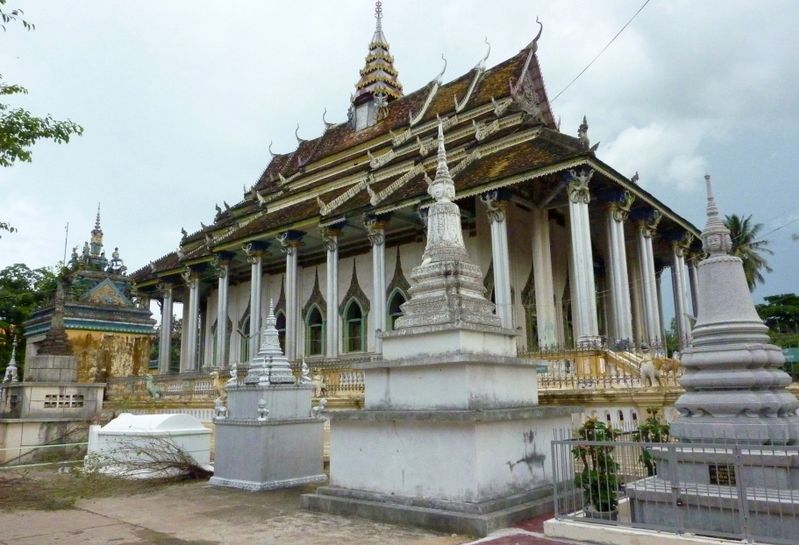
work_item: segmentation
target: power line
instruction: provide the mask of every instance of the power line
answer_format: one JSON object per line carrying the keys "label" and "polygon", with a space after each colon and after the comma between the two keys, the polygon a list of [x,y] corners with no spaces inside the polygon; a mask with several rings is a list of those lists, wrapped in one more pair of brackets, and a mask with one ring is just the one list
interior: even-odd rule
{"label": "power line", "polygon": [[550,102],[554,102],[560,96],[574,83],[580,78],[609,47],[621,34],[641,12],[649,4],[651,0],[645,0],[641,6],[602,49],[585,67],[582,71],[575,76]]}

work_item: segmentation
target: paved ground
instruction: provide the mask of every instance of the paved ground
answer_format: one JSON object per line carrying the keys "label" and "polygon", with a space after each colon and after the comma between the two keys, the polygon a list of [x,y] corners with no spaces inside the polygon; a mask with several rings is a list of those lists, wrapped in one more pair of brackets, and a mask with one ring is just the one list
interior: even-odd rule
{"label": "paved ground", "polygon": [[[473,538],[444,534],[356,519],[307,512],[300,509],[298,495],[313,488],[256,493],[248,493],[211,487],[206,483],[195,482],[169,485],[141,494],[82,500],[72,509],[53,511],[20,510],[0,512],[0,545],[137,545],[141,544],[180,545],[261,544],[432,545],[453,545],[473,542]],[[494,537],[478,541],[483,545],[553,545],[560,542],[543,539],[541,532],[543,517],[524,524],[520,528],[504,530]]]}

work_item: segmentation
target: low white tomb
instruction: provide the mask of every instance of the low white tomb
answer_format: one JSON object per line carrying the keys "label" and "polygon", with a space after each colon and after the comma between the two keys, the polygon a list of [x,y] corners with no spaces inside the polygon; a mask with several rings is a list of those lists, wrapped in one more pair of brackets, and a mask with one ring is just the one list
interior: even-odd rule
{"label": "low white tomb", "polygon": [[207,467],[210,463],[210,455],[211,431],[203,426],[197,418],[186,414],[162,414],[138,415],[123,413],[102,427],[92,426],[89,436],[87,462],[96,466],[100,472],[140,478],[154,478],[171,476],[169,472],[148,470],[146,466],[152,456],[161,454],[165,457],[178,449],[192,457],[199,467]]}

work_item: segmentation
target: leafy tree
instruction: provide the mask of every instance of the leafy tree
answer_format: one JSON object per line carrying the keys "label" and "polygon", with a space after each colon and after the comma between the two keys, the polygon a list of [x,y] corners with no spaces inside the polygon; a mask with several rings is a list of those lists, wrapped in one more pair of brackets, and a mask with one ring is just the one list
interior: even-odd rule
{"label": "leafy tree", "polygon": [[765,303],[756,305],[756,309],[769,328],[769,335],[773,343],[783,348],[794,347],[799,347],[799,295],[792,293],[775,295],[764,297]]}
{"label": "leafy tree", "polygon": [[[8,167],[19,161],[30,162],[32,153],[31,148],[39,140],[51,140],[57,143],[67,143],[72,135],[82,135],[83,128],[70,120],[58,121],[51,116],[39,117],[22,108],[14,108],[2,101],[2,97],[27,93],[27,89],[19,85],[4,82],[0,73],[0,167]],[[19,9],[4,9],[8,0],[0,0],[0,28],[5,32],[7,23],[18,22],[27,30],[33,30],[36,26],[22,18],[24,12]],[[0,231],[14,232],[16,229],[0,218]]]}
{"label": "leafy tree", "polygon": [[[5,167],[11,166],[17,161],[31,162],[32,152],[31,148],[38,140],[45,139],[52,140],[58,143],[67,143],[73,134],[81,135],[84,129],[79,125],[69,120],[63,121],[57,121],[52,116],[38,117],[23,108],[13,108],[6,104],[0,102],[0,166]],[[4,83],[0,75],[0,96],[4,96],[27,93],[27,89],[19,85],[9,84]]]}
{"label": "leafy tree", "polygon": [[[16,230],[17,229],[8,223],[3,221],[0,221],[0,232],[5,231],[11,233],[15,232]],[[0,238],[2,238],[2,235],[0,235]]]}
{"label": "leafy tree", "polygon": [[[173,317],[171,324],[170,366],[170,370],[179,369],[180,361],[180,351],[182,332],[182,319]],[[153,342],[151,343],[150,358],[152,360],[158,359],[160,350],[160,338],[161,324],[156,329]]]}
{"label": "leafy tree", "polygon": [[22,339],[23,331],[22,323],[28,319],[34,310],[41,305],[54,293],[56,284],[56,275],[51,271],[45,268],[31,269],[24,264],[18,263],[7,267],[0,272],[0,366],[5,367],[9,361],[13,342],[18,344],[17,363],[21,366],[24,362],[24,353],[19,344]]}
{"label": "leafy tree", "polygon": [[732,254],[742,259],[747,282],[751,291],[757,284],[766,282],[761,271],[770,272],[774,270],[769,266],[764,254],[773,255],[773,251],[768,248],[770,241],[759,238],[764,224],[752,222],[751,215],[745,217],[732,214],[725,217],[724,223],[730,231],[732,242]]}
{"label": "leafy tree", "polygon": [[9,11],[3,8],[6,4],[8,0],[0,0],[0,27],[4,32],[6,29],[6,24],[12,22],[19,22],[27,30],[33,30],[36,26],[23,19],[24,12],[20,9],[12,9]]}

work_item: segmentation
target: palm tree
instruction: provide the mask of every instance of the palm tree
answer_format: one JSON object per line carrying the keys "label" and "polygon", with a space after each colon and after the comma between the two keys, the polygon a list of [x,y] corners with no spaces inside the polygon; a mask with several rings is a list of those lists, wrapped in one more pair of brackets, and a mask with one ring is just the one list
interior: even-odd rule
{"label": "palm tree", "polygon": [[732,214],[725,217],[724,223],[730,231],[732,242],[732,254],[742,259],[746,278],[750,291],[754,289],[756,284],[766,282],[761,271],[770,272],[774,270],[769,266],[764,254],[773,255],[773,251],[767,247],[771,241],[758,238],[763,227],[762,223],[753,223],[751,215],[745,217]]}

